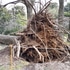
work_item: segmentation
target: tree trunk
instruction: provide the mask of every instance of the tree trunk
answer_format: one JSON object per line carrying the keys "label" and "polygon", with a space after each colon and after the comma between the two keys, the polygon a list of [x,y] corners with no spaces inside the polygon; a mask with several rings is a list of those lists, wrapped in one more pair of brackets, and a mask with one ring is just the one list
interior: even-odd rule
{"label": "tree trunk", "polygon": [[59,0],[59,9],[58,16],[58,20],[59,24],[63,24],[64,12],[64,0]]}
{"label": "tree trunk", "polygon": [[[32,15],[32,8],[31,5],[33,6],[34,5],[35,0],[17,0],[17,1],[10,2],[4,5],[0,5],[0,9],[1,7],[6,7],[8,4],[16,4],[22,1],[23,4],[25,4],[26,7],[27,8],[27,19],[31,18]],[[28,2],[30,2],[28,3]],[[31,3],[29,4],[29,3]],[[30,5],[30,4],[32,4]]]}
{"label": "tree trunk", "polygon": [[16,45],[17,44],[16,41],[19,37],[20,36],[15,36],[5,35],[1,35],[0,33],[0,43],[6,44],[7,45],[11,44]]}
{"label": "tree trunk", "polygon": [[[13,56],[16,54],[16,55],[19,59],[20,51],[20,47],[21,49],[20,42],[21,41],[16,40],[20,37],[19,36],[15,36],[5,35],[0,35],[0,43],[2,43],[8,45],[12,45],[13,49]],[[16,48],[16,51],[17,49],[16,53],[15,53],[14,53]]]}
{"label": "tree trunk", "polygon": [[[22,0],[26,6],[27,9],[27,18],[29,20],[32,16],[33,12],[32,12],[32,8],[31,5],[33,6],[34,5],[35,0],[28,0],[29,1],[29,3],[27,2],[27,0]],[[29,3],[31,3],[29,4]],[[32,4],[30,5],[30,4]]]}
{"label": "tree trunk", "polygon": [[[58,23],[62,25],[63,25],[64,13],[64,0],[59,0],[59,6],[58,19]],[[60,36],[63,40],[63,34],[61,30],[60,35]]]}
{"label": "tree trunk", "polygon": [[31,6],[26,6],[27,8],[27,19],[29,20],[31,18],[32,14],[32,10]]}
{"label": "tree trunk", "polygon": [[[70,43],[70,34],[68,34],[68,40]],[[69,18],[69,32],[70,30],[70,16]]]}

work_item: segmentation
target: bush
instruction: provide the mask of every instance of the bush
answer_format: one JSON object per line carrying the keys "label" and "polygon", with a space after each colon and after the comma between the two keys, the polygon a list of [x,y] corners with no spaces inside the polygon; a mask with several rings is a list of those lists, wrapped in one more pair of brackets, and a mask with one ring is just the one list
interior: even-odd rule
{"label": "bush", "polygon": [[69,17],[70,17],[70,11],[68,12],[64,12],[64,16]]}

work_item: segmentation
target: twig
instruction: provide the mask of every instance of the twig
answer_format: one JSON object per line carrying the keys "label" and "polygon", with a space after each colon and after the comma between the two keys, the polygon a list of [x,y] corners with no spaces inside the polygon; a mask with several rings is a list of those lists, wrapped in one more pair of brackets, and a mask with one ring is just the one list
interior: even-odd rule
{"label": "twig", "polygon": [[36,16],[36,11],[31,3],[27,0],[27,1],[30,5],[34,11]]}
{"label": "twig", "polygon": [[48,53],[47,49],[47,45],[45,45],[40,37],[34,32],[32,28],[31,29],[31,30],[38,38],[42,43],[44,46],[46,50],[46,52],[50,61],[51,61],[51,60]]}
{"label": "twig", "polygon": [[19,0],[11,2],[10,2],[2,6],[5,7],[9,4],[15,4],[21,1]]}
{"label": "twig", "polygon": [[40,60],[42,60],[44,63],[44,57],[40,52],[34,45],[33,47],[37,52],[39,54]]}
{"label": "twig", "polygon": [[46,52],[50,62],[51,62],[51,59],[48,52],[47,48],[47,44],[46,40],[47,42],[46,37],[46,32],[44,24],[42,23],[43,24],[44,32],[44,39],[45,37],[46,47],[45,45]]}
{"label": "twig", "polygon": [[35,32],[31,27],[30,29],[38,38],[42,43],[44,47],[45,45],[42,40]]}
{"label": "twig", "polygon": [[14,70],[12,69],[13,67],[13,46],[11,45],[9,45],[10,49],[10,70]]}
{"label": "twig", "polygon": [[47,2],[42,8],[39,12],[40,13],[42,13],[50,4],[51,0]]}
{"label": "twig", "polygon": [[24,33],[15,33],[15,35],[17,35],[22,36],[26,34]]}
{"label": "twig", "polygon": [[20,51],[20,47],[21,49],[20,43],[21,42],[17,41],[17,46],[16,44],[17,48],[17,54],[16,54],[19,59]]}

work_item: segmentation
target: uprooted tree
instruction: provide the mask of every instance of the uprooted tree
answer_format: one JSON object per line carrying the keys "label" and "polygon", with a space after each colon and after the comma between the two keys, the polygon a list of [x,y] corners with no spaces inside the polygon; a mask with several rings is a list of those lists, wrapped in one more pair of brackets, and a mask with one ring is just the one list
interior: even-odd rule
{"label": "uprooted tree", "polygon": [[[36,12],[32,5],[31,5],[35,13],[31,19],[32,20],[29,20],[27,27],[28,28],[25,28],[22,32],[15,34],[19,36],[19,38],[18,38],[20,41],[20,45],[16,42],[18,47],[20,46],[20,50],[17,52],[20,53],[16,56],[20,57],[19,56],[26,59],[27,61],[34,62],[46,62],[54,60],[63,60],[65,56],[66,57],[70,51],[69,47],[66,45],[60,37],[59,32],[60,25],[53,22],[52,17],[48,12],[47,9],[48,5],[49,7],[50,1],[46,3],[39,11],[39,12],[36,13]],[[69,32],[68,32],[64,29],[62,30],[64,30],[68,33],[70,34]],[[28,0],[27,1],[29,4]]]}

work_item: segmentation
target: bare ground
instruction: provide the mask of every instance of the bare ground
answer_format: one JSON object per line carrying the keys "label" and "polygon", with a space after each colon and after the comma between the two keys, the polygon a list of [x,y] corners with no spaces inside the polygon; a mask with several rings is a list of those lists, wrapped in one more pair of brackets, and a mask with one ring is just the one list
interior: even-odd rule
{"label": "bare ground", "polygon": [[[70,70],[70,56],[69,56],[65,58],[64,61],[65,62],[57,61],[53,61],[45,63],[40,63],[42,64],[38,63],[28,63],[28,62],[24,60],[18,59],[13,58],[12,70]],[[10,57],[9,54],[10,56],[9,51],[9,47],[6,48],[1,50],[0,51],[0,70],[10,70]]]}

